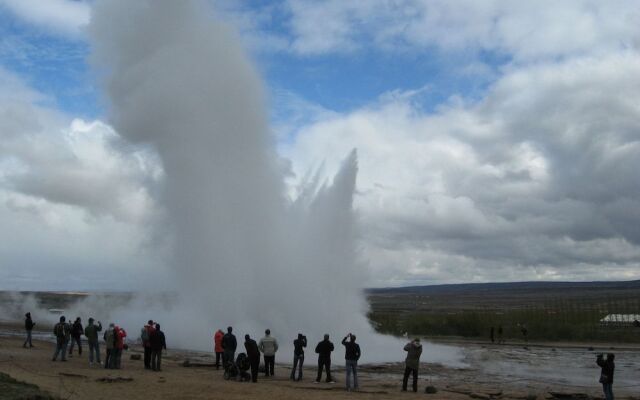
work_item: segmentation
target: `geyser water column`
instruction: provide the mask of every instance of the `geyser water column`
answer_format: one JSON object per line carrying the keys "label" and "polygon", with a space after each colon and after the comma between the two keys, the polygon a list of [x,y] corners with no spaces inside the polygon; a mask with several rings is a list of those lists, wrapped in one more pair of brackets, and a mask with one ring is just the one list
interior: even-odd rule
{"label": "geyser water column", "polygon": [[[163,189],[157,200],[167,218],[155,227],[155,235],[169,236],[172,247],[170,265],[175,275],[175,288],[183,300],[169,311],[173,315],[157,315],[175,340],[186,346],[209,349],[212,329],[230,324],[240,328],[238,333],[260,335],[266,326],[284,340],[289,341],[300,331],[308,332],[312,341],[327,332],[337,335],[349,330],[359,333],[371,330],[365,317],[366,307],[361,290],[354,254],[352,203],[357,167],[355,152],[348,157],[331,185],[312,184],[294,203],[286,198],[283,172],[279,169],[274,140],[267,127],[262,85],[233,33],[215,18],[204,3],[193,1],[154,0],[118,1],[108,0],[95,3],[90,28],[93,47],[92,61],[103,80],[109,104],[109,118],[119,134],[133,142],[151,144],[157,151],[164,169]],[[146,320],[142,311],[140,321]]]}

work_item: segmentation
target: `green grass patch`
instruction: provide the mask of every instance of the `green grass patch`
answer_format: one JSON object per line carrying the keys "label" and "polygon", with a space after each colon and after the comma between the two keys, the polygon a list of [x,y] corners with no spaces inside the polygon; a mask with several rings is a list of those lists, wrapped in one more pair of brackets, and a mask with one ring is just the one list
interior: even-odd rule
{"label": "green grass patch", "polygon": [[5,373],[0,373],[0,400],[57,400],[57,397],[52,396],[35,385],[18,381]]}

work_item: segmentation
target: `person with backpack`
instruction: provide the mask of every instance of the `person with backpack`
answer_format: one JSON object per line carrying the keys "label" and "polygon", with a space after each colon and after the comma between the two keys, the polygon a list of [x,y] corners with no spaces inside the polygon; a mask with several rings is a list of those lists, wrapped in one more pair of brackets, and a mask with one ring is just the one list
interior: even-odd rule
{"label": "person with backpack", "polygon": [[151,354],[152,352],[150,339],[151,335],[155,330],[154,324],[153,320],[149,320],[147,324],[141,329],[141,338],[144,350],[144,369],[151,369]]}
{"label": "person with backpack", "polygon": [[334,345],[329,339],[329,334],[324,334],[324,340],[318,343],[314,351],[318,354],[318,366],[317,377],[314,383],[319,383],[321,379],[322,375],[323,367],[326,372],[326,383],[335,383],[332,378],[331,373],[331,353],[334,349]]}
{"label": "person with backpack", "polygon": [[214,348],[216,359],[216,369],[220,369],[220,362],[222,358],[223,360],[223,353],[222,340],[224,336],[223,330],[219,329],[215,332],[214,337]]}
{"label": "person with backpack", "polygon": [[614,398],[612,387],[614,379],[615,364],[614,362],[615,356],[612,352],[606,355],[608,356],[605,361],[602,354],[598,354],[596,361],[597,365],[601,367],[601,373],[599,381],[603,387],[603,392],[605,396],[605,400],[613,400]]}
{"label": "person with backpack", "polygon": [[257,382],[260,360],[260,353],[258,345],[255,340],[251,339],[249,334],[246,333],[244,347],[245,345],[246,352],[250,365],[252,382],[255,383]]}
{"label": "person with backpack", "polygon": [[[293,367],[291,371],[290,379],[295,381],[299,381],[302,379],[303,373],[304,353],[304,349],[307,345],[307,338],[302,333],[298,333],[298,338],[294,340],[294,350]],[[298,368],[298,375],[297,380],[295,376],[296,370]]]}
{"label": "person with backpack", "polygon": [[162,351],[167,349],[165,336],[161,329],[160,324],[156,324],[154,331],[150,335],[150,339],[149,337],[152,352],[151,355],[151,369],[154,371],[161,371],[161,367]]}
{"label": "person with backpack", "polygon": [[115,327],[114,323],[110,323],[108,329],[104,333],[103,338],[105,342],[106,353],[105,360],[104,369],[114,369],[115,353]]}
{"label": "person with backpack", "polygon": [[235,357],[235,353],[237,346],[237,341],[235,335],[232,333],[233,329],[230,325],[227,329],[227,333],[223,337],[222,341],[223,355],[223,362],[225,369],[228,362],[233,362]]}
{"label": "person with backpack", "polygon": [[94,320],[91,316],[88,321],[88,325],[85,328],[84,333],[87,338],[89,350],[89,360],[90,366],[93,365],[94,357],[94,353],[97,364],[101,364],[100,352],[98,338],[98,332],[102,331],[102,326],[100,321],[98,321],[98,325],[94,325]]}
{"label": "person with backpack", "polygon": [[405,364],[406,365],[404,374],[403,381],[402,391],[407,391],[408,379],[411,373],[413,377],[413,391],[417,392],[418,371],[419,367],[420,358],[422,351],[422,346],[419,338],[415,338],[413,341],[405,345],[404,349],[407,353]]}
{"label": "person with backpack", "polygon": [[56,348],[53,356],[52,361],[56,361],[59,353],[61,356],[61,361],[66,361],[66,348],[70,338],[71,328],[67,322],[65,316],[61,316],[58,323],[54,326],[53,332],[56,338]]}
{"label": "person with backpack", "polygon": [[278,349],[278,345],[277,340],[273,337],[271,335],[270,329],[265,329],[265,336],[260,340],[259,345],[259,350],[263,353],[264,357],[265,367],[265,377],[274,376],[275,354]]}
{"label": "person with backpack", "polygon": [[74,347],[74,343],[77,343],[78,349],[78,354],[80,355],[82,354],[81,337],[84,331],[83,327],[81,323],[81,318],[77,317],[71,328],[71,338],[69,350],[69,356],[72,357],[72,351]]}
{"label": "person with backpack", "polygon": [[[353,390],[357,391],[359,389],[357,377],[357,363],[361,355],[360,346],[356,342],[356,336],[350,333],[340,342],[345,346],[345,357],[346,379],[346,390],[349,391]],[[353,373],[353,386],[350,385],[351,377],[351,373]]]}
{"label": "person with backpack", "polygon": [[31,348],[33,347],[32,342],[32,331],[35,324],[32,320],[30,312],[25,313],[25,323],[26,337],[25,341],[23,345],[23,348],[27,348],[28,343],[28,347]]}

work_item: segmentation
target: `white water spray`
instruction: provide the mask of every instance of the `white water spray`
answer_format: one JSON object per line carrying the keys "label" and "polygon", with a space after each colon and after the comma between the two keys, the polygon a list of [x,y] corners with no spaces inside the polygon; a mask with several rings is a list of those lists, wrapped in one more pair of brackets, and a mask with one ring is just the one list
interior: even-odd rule
{"label": "white water spray", "polygon": [[102,1],[95,5],[90,28],[94,52],[92,59],[102,77],[110,106],[110,119],[118,133],[132,142],[149,144],[157,151],[165,171],[164,186],[158,200],[167,218],[155,226],[152,235],[169,238],[173,287],[180,297],[168,309],[140,300],[129,306],[119,320],[135,327],[151,317],[160,320],[172,345],[210,351],[212,330],[232,325],[239,336],[248,333],[257,338],[269,327],[286,350],[299,331],[308,334],[312,346],[327,332],[338,342],[348,331],[357,334],[363,344],[364,360],[370,362],[403,357],[398,341],[375,334],[366,319],[367,306],[362,292],[363,272],[356,263],[354,220],[352,206],[357,170],[357,158],[354,150],[348,157],[330,185],[311,181],[296,201],[288,200],[274,141],[266,122],[263,87],[230,29],[215,19],[206,5],[193,1],[134,1]]}

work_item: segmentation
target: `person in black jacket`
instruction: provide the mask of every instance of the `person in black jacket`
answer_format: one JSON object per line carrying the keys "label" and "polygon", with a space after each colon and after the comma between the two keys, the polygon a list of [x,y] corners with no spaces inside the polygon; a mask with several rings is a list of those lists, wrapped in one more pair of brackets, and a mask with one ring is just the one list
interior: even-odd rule
{"label": "person in black jacket", "polygon": [[323,366],[326,372],[326,383],[335,383],[332,378],[330,369],[331,365],[331,353],[334,349],[333,343],[329,341],[329,334],[324,334],[324,340],[318,343],[316,347],[315,351],[318,355],[318,368],[317,377],[314,383],[318,383],[321,381]]}
{"label": "person in black jacket", "polygon": [[237,341],[235,335],[232,333],[233,329],[232,327],[228,327],[227,332],[223,337],[222,341],[223,355],[223,364],[226,368],[227,362],[233,362],[235,356],[235,352],[237,347]]}
{"label": "person in black jacket", "polygon": [[151,367],[153,371],[161,371],[161,367],[162,349],[167,350],[165,336],[161,330],[160,324],[156,324],[155,329],[150,335],[149,339],[151,347]]}
{"label": "person in black jacket", "polygon": [[[293,367],[290,375],[290,379],[295,381],[299,381],[302,379],[303,373],[304,353],[304,349],[307,345],[307,340],[306,336],[299,332],[298,338],[294,340],[294,352]],[[297,380],[295,376],[296,370],[298,368],[298,375]]]}
{"label": "person in black jacket", "polygon": [[605,361],[602,354],[598,354],[596,361],[597,365],[601,367],[601,373],[599,381],[602,384],[605,397],[606,400],[613,400],[614,398],[612,387],[614,379],[615,362],[614,364],[615,354],[609,353]]}
{"label": "person in black jacket", "polygon": [[[353,390],[358,390],[357,369],[357,363],[360,357],[361,353],[359,345],[355,342],[356,336],[350,333],[346,336],[345,336],[341,343],[345,346],[345,356],[346,378],[346,388],[348,391]],[[353,387],[351,387],[350,382],[351,373],[353,373]]]}
{"label": "person in black jacket", "polygon": [[250,335],[246,334],[245,337],[245,342],[244,344],[248,358],[250,363],[251,373],[252,382],[256,383],[258,375],[260,360],[260,352],[257,345],[256,341],[250,338]]}
{"label": "person in black jacket", "polygon": [[28,348],[27,347],[27,343],[29,345],[28,347],[31,348],[33,347],[32,342],[32,331],[35,324],[32,320],[30,312],[25,313],[25,323],[26,337],[25,341],[23,345],[24,348]]}
{"label": "person in black jacket", "polygon": [[81,337],[83,335],[84,331],[83,327],[81,323],[81,318],[77,317],[71,328],[71,337],[69,351],[69,356],[72,356],[72,352],[74,347],[74,343],[77,343],[78,349],[78,354],[80,355],[82,354]]}

